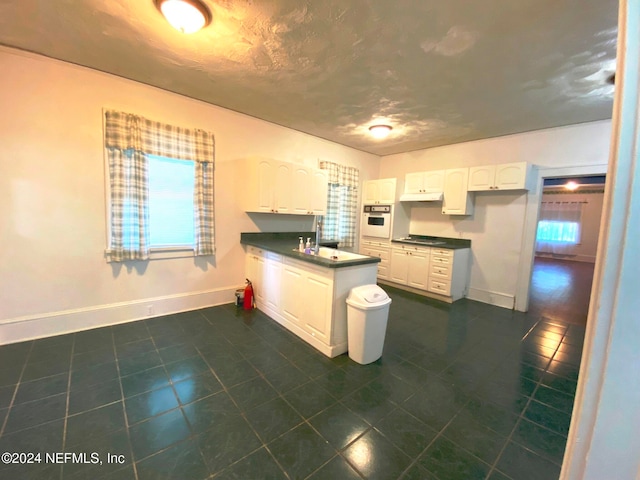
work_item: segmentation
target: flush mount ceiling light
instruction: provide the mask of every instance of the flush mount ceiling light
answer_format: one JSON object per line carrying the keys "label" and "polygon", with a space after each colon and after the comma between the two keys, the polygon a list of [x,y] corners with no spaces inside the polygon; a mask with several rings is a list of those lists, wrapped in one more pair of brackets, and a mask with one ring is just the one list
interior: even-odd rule
{"label": "flush mount ceiling light", "polygon": [[210,23],[211,19],[211,14],[208,8],[198,0],[153,0],[156,6],[170,24],[175,28],[183,33],[194,33]]}
{"label": "flush mount ceiling light", "polygon": [[565,185],[565,187],[566,189],[571,191],[576,190],[579,186],[577,182],[573,181],[568,181]]}
{"label": "flush mount ceiling light", "polygon": [[380,139],[387,137],[390,133],[393,128],[389,125],[383,124],[374,125],[369,127],[370,134],[374,137]]}

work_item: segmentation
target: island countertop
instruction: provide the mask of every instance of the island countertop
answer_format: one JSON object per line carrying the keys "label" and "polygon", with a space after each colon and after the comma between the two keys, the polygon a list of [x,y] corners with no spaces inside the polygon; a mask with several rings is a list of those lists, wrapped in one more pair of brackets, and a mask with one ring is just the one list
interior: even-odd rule
{"label": "island countertop", "polygon": [[277,233],[241,233],[241,244],[256,247],[288,257],[303,261],[320,266],[330,268],[340,268],[377,263],[381,261],[379,257],[372,257],[358,254],[358,258],[341,260],[337,260],[299,252],[297,248],[300,236],[305,239],[309,237],[314,238],[316,234],[308,232],[279,232]]}

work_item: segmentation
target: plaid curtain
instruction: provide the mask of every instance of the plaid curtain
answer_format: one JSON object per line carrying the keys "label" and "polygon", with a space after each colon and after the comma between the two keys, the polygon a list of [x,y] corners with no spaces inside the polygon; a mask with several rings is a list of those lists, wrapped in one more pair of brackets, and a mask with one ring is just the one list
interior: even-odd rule
{"label": "plaid curtain", "polygon": [[139,260],[148,258],[148,178],[146,154],[194,161],[196,165],[194,183],[196,255],[212,255],[214,251],[214,187],[215,138],[213,134],[199,129],[187,129],[149,120],[140,116],[108,109],[105,113],[105,147],[109,163],[111,179],[111,232],[109,261]]}
{"label": "plaid curtain", "polygon": [[356,238],[357,206],[359,175],[358,169],[325,161],[320,161],[320,168],[328,171],[328,200],[326,214],[322,226],[322,238],[338,240],[341,247],[354,247]]}

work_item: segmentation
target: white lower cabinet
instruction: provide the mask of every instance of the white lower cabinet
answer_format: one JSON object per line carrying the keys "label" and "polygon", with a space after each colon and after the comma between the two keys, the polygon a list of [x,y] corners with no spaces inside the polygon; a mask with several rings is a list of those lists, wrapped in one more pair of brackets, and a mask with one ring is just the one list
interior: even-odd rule
{"label": "white lower cabinet", "polygon": [[[281,310],[282,314],[287,320],[300,327],[303,325],[303,313],[305,304],[301,299],[294,295],[287,294],[283,296],[281,303]],[[294,268],[288,265],[284,265],[282,272],[282,292],[296,292],[302,283],[303,273],[300,269]]]}
{"label": "white lower cabinet", "polygon": [[275,254],[255,247],[247,246],[246,267],[247,276],[253,283],[257,307],[269,316],[327,356],[332,357],[347,352],[347,312],[346,299],[351,289],[357,286],[376,283],[376,263],[347,267],[329,268]]}
{"label": "white lower cabinet", "polygon": [[391,250],[391,255],[389,281],[399,285],[408,287],[417,293],[428,292],[436,294],[438,298],[448,301],[454,301],[464,297],[467,290],[469,271],[469,249],[451,249],[418,247],[406,245],[396,245]]}
{"label": "white lower cabinet", "polygon": [[364,255],[381,258],[378,264],[377,278],[382,279],[389,279],[390,274],[390,270],[389,268],[390,264],[391,248],[389,242],[382,242],[370,240],[362,240],[360,246],[360,253]]}
{"label": "white lower cabinet", "polygon": [[331,302],[333,294],[333,283],[332,279],[306,272],[303,276],[304,279],[301,286],[304,290],[301,300],[303,301],[305,306],[303,320],[303,328],[314,337],[319,339],[326,344],[330,344],[331,322]]}
{"label": "white lower cabinet", "polygon": [[299,328],[303,329],[313,336],[328,344],[329,344],[330,316],[332,289],[332,280],[321,275],[315,274],[303,268],[285,263],[282,269],[282,296],[280,312],[284,318]]}
{"label": "white lower cabinet", "polygon": [[390,280],[401,284],[420,289],[427,289],[428,281],[429,263],[430,249],[417,247],[402,246],[392,248],[392,254]]}
{"label": "white lower cabinet", "polygon": [[264,293],[264,301],[269,308],[276,309],[280,308],[281,296],[281,283],[282,261],[282,257],[271,252],[267,252],[264,264],[264,271],[262,281],[262,286]]}

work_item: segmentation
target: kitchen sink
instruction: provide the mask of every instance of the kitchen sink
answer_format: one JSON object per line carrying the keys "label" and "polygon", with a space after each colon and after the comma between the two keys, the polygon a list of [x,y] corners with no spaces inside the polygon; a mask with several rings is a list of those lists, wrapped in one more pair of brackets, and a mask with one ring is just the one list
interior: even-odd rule
{"label": "kitchen sink", "polygon": [[321,257],[337,261],[345,261],[352,260],[363,259],[367,258],[367,256],[326,247],[320,247],[319,251],[318,256]]}

